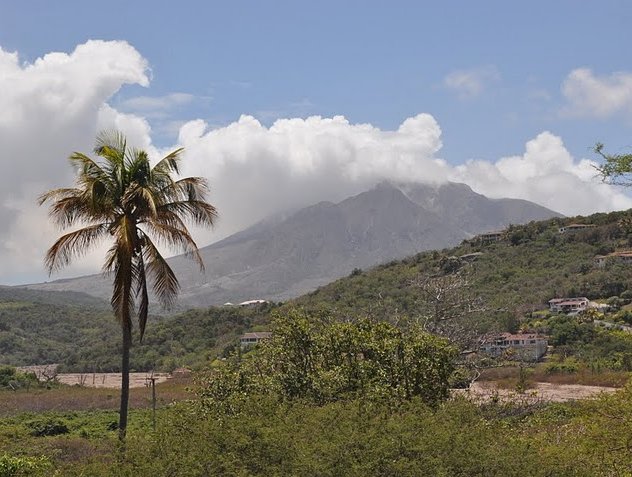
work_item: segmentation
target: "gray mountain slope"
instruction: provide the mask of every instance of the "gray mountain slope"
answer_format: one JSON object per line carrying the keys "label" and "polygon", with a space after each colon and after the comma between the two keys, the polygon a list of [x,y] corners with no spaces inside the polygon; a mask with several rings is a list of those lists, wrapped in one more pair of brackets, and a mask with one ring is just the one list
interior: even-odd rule
{"label": "gray mountain slope", "polygon": [[[286,218],[280,216],[257,224],[200,250],[206,266],[206,273],[200,273],[192,262],[181,256],[168,259],[182,285],[178,308],[218,305],[228,301],[235,303],[256,298],[282,300],[297,296],[349,273],[355,268],[364,268],[421,251],[452,246],[475,234],[503,227],[511,223],[519,223],[550,218],[560,214],[527,201],[508,199],[492,200],[474,192],[464,184],[448,184],[433,186],[419,184],[395,186],[389,183],[382,183],[374,188],[336,204],[324,202],[302,209]],[[77,291],[108,299],[111,292],[111,282],[100,274],[27,286],[32,289]]]}

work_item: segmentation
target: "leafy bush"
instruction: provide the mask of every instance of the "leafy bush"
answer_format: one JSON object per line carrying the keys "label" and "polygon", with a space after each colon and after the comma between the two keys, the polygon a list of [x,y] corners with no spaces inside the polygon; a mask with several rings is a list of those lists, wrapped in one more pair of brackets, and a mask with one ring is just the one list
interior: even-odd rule
{"label": "leafy bush", "polygon": [[37,378],[34,373],[22,373],[17,371],[15,367],[4,365],[0,365],[0,388],[6,388],[15,389],[23,387],[28,387],[32,385],[36,385],[38,382]]}
{"label": "leafy bush", "polygon": [[366,319],[342,323],[327,316],[308,315],[295,309],[275,317],[272,338],[261,344],[258,348],[241,356],[234,356],[206,374],[201,381],[200,395],[208,407],[227,413],[236,412],[243,397],[257,395],[275,395],[284,400],[303,400],[319,405],[329,402],[361,396],[398,402],[416,397],[433,406],[448,396],[448,383],[456,353],[446,340],[427,334],[414,324],[402,329],[386,323]]}
{"label": "leafy bush", "polygon": [[576,373],[580,368],[580,364],[574,357],[570,357],[560,361],[552,361],[546,364],[544,369],[547,374],[561,373],[565,373],[569,374]]}

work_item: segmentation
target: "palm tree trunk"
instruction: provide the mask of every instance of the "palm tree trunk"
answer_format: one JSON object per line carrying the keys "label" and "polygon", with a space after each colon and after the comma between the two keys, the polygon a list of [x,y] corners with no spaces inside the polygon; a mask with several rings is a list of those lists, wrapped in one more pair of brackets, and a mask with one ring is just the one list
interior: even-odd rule
{"label": "palm tree trunk", "polygon": [[130,350],[132,341],[131,328],[129,325],[129,320],[122,323],[123,339],[122,361],[121,370],[122,375],[121,394],[119,417],[119,440],[124,441],[125,440],[128,417],[129,389],[129,377],[130,365],[129,367]]}

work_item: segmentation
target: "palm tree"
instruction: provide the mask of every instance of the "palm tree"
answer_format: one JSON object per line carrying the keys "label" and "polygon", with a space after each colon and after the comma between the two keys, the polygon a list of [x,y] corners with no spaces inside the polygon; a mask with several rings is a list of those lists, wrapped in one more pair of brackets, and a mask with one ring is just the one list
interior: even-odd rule
{"label": "palm tree", "polygon": [[216,208],[205,201],[208,190],[205,178],[193,177],[176,180],[172,176],[178,174],[182,149],[174,150],[152,167],[145,151],[128,147],[124,135],[117,131],[107,131],[98,135],[94,152],[99,158],[95,160],[77,151],[68,158],[78,171],[75,187],[51,190],[39,198],[40,205],[51,200],[49,215],[63,229],[77,225],[81,227],[60,237],[47,252],[45,262],[49,274],[69,264],[72,259],[85,253],[103,238],[110,238],[113,242],[106,255],[103,272],[113,276],[113,289],[111,304],[122,329],[122,379],[119,424],[119,438],[123,442],[126,433],[129,393],[129,357],[132,340],[133,317],[137,319],[141,341],[144,334],[148,313],[148,278],[152,280],[154,293],[165,308],[173,305],[179,289],[179,283],[174,273],[156,246],[156,242],[178,248],[204,268],[197,246],[185,225],[185,220],[204,226],[212,226],[216,218]]}

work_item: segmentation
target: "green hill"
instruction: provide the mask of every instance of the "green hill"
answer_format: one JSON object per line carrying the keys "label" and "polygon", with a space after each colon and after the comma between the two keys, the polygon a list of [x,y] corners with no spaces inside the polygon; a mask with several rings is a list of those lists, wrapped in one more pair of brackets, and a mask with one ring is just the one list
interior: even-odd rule
{"label": "green hill", "polygon": [[[474,239],[462,242],[458,247],[436,251],[424,252],[400,261],[394,261],[366,271],[356,270],[349,276],[334,282],[300,298],[294,302],[310,309],[325,307],[341,315],[370,314],[383,317],[405,314],[413,317],[425,313],[427,306],[418,283],[420,279],[445,276],[458,270],[466,277],[469,292],[485,303],[490,323],[496,322],[510,313],[524,313],[547,307],[548,299],[567,296],[585,296],[594,301],[620,295],[632,287],[632,267],[619,263],[608,263],[603,269],[596,266],[593,257],[632,247],[632,233],[619,223],[629,213],[617,212],[569,219],[556,219],[508,227],[501,241],[485,244]],[[594,228],[572,232],[560,233],[558,228],[575,222],[594,224]]]}
{"label": "green hill", "polygon": [[[485,244],[471,239],[454,248],[421,253],[400,261],[395,261],[367,270],[356,270],[350,275],[285,304],[282,308],[299,305],[309,311],[326,310],[341,318],[369,316],[394,322],[403,317],[424,319],[442,306],[445,313],[452,313],[457,308],[478,307],[466,325],[473,336],[489,330],[504,330],[515,326],[521,318],[546,307],[549,298],[566,296],[585,296],[593,300],[605,300],[615,297],[631,298],[632,266],[614,261],[599,269],[593,257],[632,247],[632,230],[626,225],[627,211],[567,219],[556,219],[508,227],[501,241]],[[0,363],[18,365],[60,363],[64,369],[78,371],[115,371],[119,366],[120,330],[106,304],[93,302],[81,295],[73,296],[51,292],[45,293],[3,286],[0,290]],[[135,344],[132,353],[132,367],[137,370],[160,369],[201,365],[234,345],[239,334],[254,327],[265,329],[271,307],[257,309],[221,308],[196,309],[173,316],[151,318],[144,342]],[[457,275],[463,282],[439,303],[430,298],[428,288]],[[594,224],[590,229],[561,233],[558,228],[571,223]]]}
{"label": "green hill", "polygon": [[[46,296],[38,296],[38,292],[29,291],[26,296],[19,290],[15,295],[8,291],[0,297],[0,364],[19,366],[58,363],[61,371],[90,372],[107,372],[120,370],[121,334],[120,329],[111,311],[107,307],[70,304],[61,304],[65,293],[61,297],[55,296],[55,292],[46,292]],[[153,369],[168,370],[181,366],[196,366],[206,362],[209,356],[215,356],[234,343],[238,335],[256,324],[267,315],[267,309],[221,308],[212,308],[204,310],[193,310],[170,317],[150,317],[144,341],[134,345],[131,361],[132,370],[140,371]]]}

